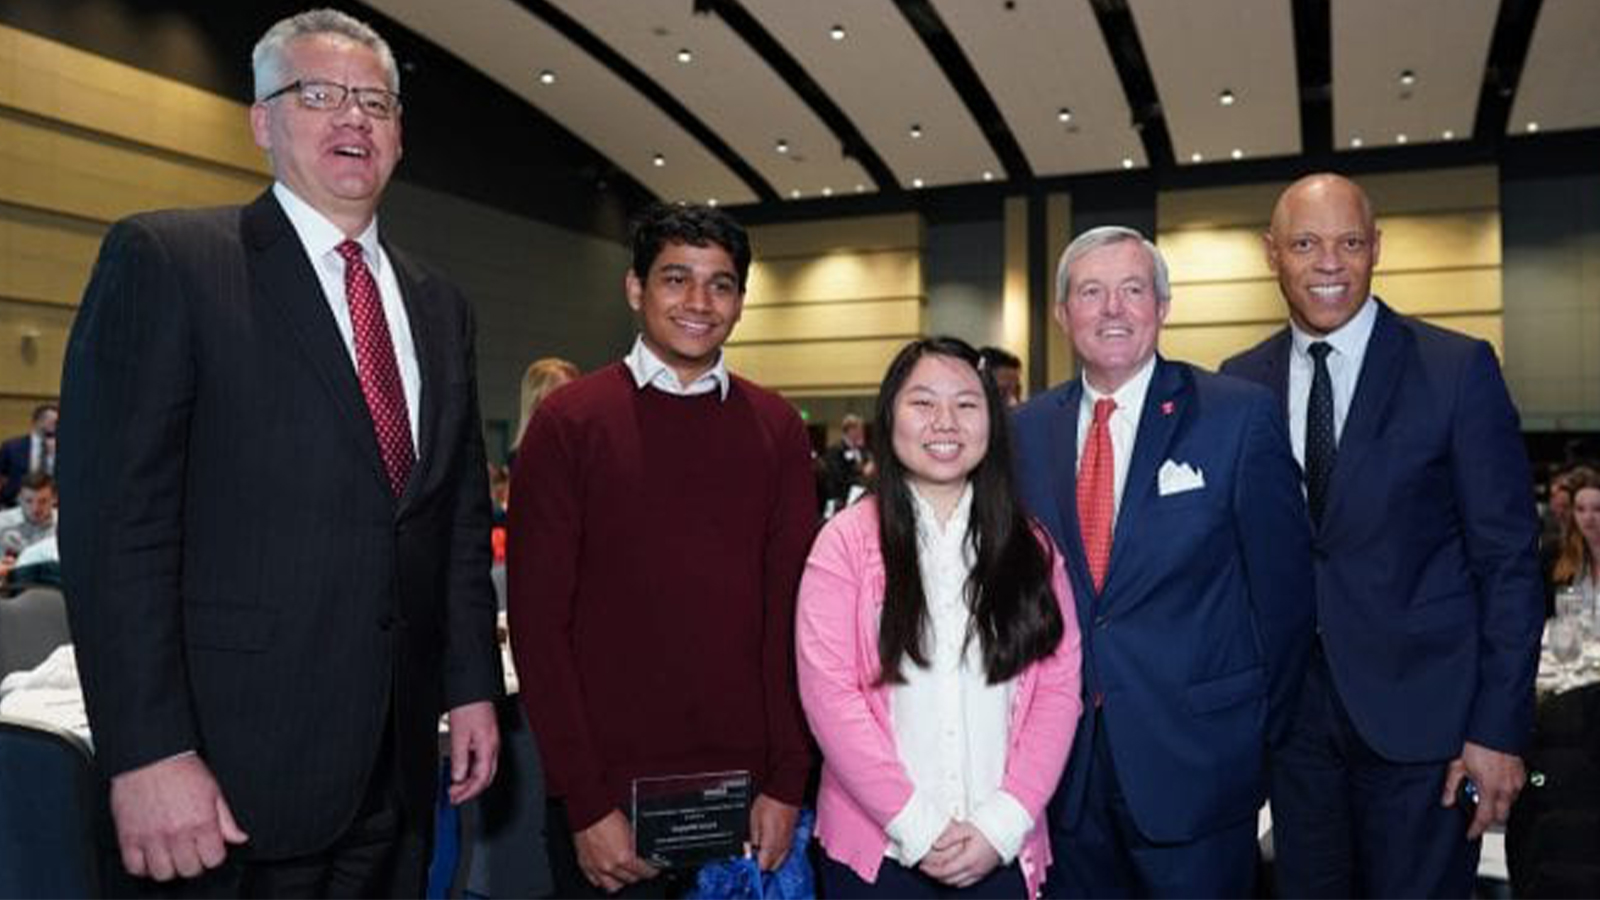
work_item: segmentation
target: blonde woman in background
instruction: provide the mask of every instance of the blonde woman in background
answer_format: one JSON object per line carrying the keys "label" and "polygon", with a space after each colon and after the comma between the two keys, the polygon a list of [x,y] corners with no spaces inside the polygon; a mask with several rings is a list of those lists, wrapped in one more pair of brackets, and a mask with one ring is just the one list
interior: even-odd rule
{"label": "blonde woman in background", "polygon": [[1583,593],[1585,610],[1596,609],[1596,597],[1600,592],[1600,566],[1595,565],[1600,553],[1600,472],[1588,467],[1575,468],[1565,476],[1564,483],[1570,490],[1571,502],[1563,513],[1560,551],[1551,569],[1550,580],[1552,590],[1568,586],[1576,587]]}
{"label": "blonde woman in background", "polygon": [[537,408],[550,393],[578,377],[582,373],[574,363],[558,357],[545,357],[537,360],[529,365],[522,378],[520,405],[521,414],[514,446],[519,448],[527,426]]}

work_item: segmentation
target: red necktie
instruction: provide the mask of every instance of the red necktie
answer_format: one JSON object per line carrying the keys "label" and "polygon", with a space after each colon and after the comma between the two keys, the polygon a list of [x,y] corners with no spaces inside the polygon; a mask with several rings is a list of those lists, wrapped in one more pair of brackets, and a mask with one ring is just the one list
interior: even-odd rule
{"label": "red necktie", "polygon": [[1108,425],[1109,417],[1116,408],[1116,402],[1109,397],[1095,401],[1092,424],[1085,443],[1084,456],[1078,472],[1077,502],[1081,536],[1093,584],[1097,592],[1102,589],[1107,571],[1112,543],[1112,524],[1114,509],[1114,456]]}
{"label": "red necktie", "polygon": [[346,262],[345,283],[352,324],[360,385],[372,418],[381,455],[394,496],[401,495],[416,459],[404,392],[389,329],[376,283],[363,258],[361,245],[353,240],[345,240],[336,249]]}

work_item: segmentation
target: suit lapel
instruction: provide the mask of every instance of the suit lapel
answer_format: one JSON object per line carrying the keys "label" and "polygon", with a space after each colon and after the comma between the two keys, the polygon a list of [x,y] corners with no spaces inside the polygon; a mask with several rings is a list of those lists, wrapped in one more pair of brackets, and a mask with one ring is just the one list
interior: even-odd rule
{"label": "suit lapel", "polygon": [[1274,336],[1266,349],[1258,381],[1270,387],[1278,397],[1280,406],[1287,420],[1289,405],[1288,389],[1289,377],[1289,358],[1292,346],[1292,337],[1289,329],[1285,328]]}
{"label": "suit lapel", "polygon": [[372,420],[360,388],[358,377],[322,290],[321,285],[290,222],[269,190],[242,211],[242,229],[247,249],[252,289],[256,298],[271,304],[288,324],[302,352],[319,377],[339,412],[337,417],[346,437],[358,444],[371,464],[372,475],[388,490]]}
{"label": "suit lapel", "polygon": [[1396,315],[1380,301],[1378,310],[1343,430],[1338,443],[1335,465],[1330,479],[1327,508],[1323,520],[1323,528],[1335,521],[1342,493],[1341,484],[1350,480],[1364,457],[1376,443],[1401,377],[1413,338],[1401,325]]}
{"label": "suit lapel", "polygon": [[443,356],[445,349],[442,343],[447,328],[438,318],[439,304],[430,301],[432,286],[428,278],[407,257],[385,241],[385,250],[395,269],[408,319],[419,368],[418,459],[399,504],[402,512],[419,493],[436,468],[433,464],[439,438],[442,397],[439,380],[444,370]]}
{"label": "suit lapel", "polygon": [[1083,546],[1076,497],[1078,423],[1082,394],[1082,383],[1080,379],[1070,383],[1058,398],[1059,406],[1051,420],[1051,433],[1048,445],[1052,450],[1048,458],[1058,462],[1048,463],[1055,474],[1055,496],[1058,520],[1061,524],[1061,547],[1079,604],[1080,617],[1088,617],[1093,589],[1091,580],[1084,576],[1089,571]]}
{"label": "suit lapel", "polygon": [[1166,361],[1158,356],[1144,404],[1114,529],[1111,556],[1106,578],[1107,587],[1114,583],[1121,560],[1131,555],[1130,544],[1137,533],[1137,523],[1153,489],[1160,464],[1168,458],[1170,446],[1180,423],[1188,413],[1189,378],[1183,369]]}

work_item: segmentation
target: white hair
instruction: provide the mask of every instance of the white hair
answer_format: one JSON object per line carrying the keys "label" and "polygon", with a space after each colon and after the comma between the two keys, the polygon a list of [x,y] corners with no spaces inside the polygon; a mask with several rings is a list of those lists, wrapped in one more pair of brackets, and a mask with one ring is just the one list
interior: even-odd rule
{"label": "white hair", "polygon": [[1056,302],[1063,302],[1067,299],[1070,286],[1070,266],[1087,253],[1105,246],[1132,241],[1140,243],[1151,255],[1154,280],[1153,287],[1160,302],[1170,301],[1171,291],[1168,269],[1164,259],[1157,247],[1136,229],[1115,225],[1095,227],[1081,234],[1070,243],[1063,253],[1058,264],[1056,276]]}
{"label": "white hair", "polygon": [[255,99],[260,99],[284,86],[290,79],[286,51],[289,44],[297,40],[318,35],[334,35],[345,38],[373,50],[377,55],[386,73],[389,90],[399,94],[399,73],[392,51],[380,35],[366,23],[338,10],[324,8],[305,11],[281,20],[268,29],[252,49],[252,61]]}

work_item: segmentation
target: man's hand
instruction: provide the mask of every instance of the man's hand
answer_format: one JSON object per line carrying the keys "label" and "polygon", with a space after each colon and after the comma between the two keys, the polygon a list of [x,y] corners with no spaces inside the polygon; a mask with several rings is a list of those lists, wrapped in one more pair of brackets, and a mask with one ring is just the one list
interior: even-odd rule
{"label": "man's hand", "polygon": [[934,879],[960,889],[972,886],[989,874],[1000,862],[999,854],[976,827],[967,822],[953,821],[935,842],[933,848],[919,864],[919,869]]}
{"label": "man's hand", "polygon": [[799,811],[798,807],[783,803],[764,794],[759,794],[753,804],[750,815],[750,837],[753,848],[757,850],[758,867],[763,871],[773,871],[781,866],[791,847]]}
{"label": "man's hand", "polygon": [[1479,794],[1477,809],[1467,831],[1467,840],[1477,840],[1493,823],[1505,821],[1514,802],[1525,782],[1524,762],[1518,757],[1466,741],[1459,757],[1449,764],[1441,802],[1444,807],[1453,807],[1461,780],[1469,776],[1477,786]]}
{"label": "man's hand", "polygon": [[450,739],[451,780],[448,794],[451,804],[458,805],[478,795],[490,785],[497,770],[499,735],[494,702],[485,700],[463,705],[448,712]]}
{"label": "man's hand", "polygon": [[239,828],[211,772],[195,753],[184,753],[117,775],[111,779],[110,800],[124,866],[131,875],[167,881],[177,876],[192,877],[223,864],[229,844],[242,844],[249,836]]}
{"label": "man's hand", "polygon": [[573,834],[579,865],[585,876],[592,884],[609,893],[613,893],[630,884],[656,877],[660,872],[635,854],[633,830],[627,818],[618,810],[614,810],[593,825]]}

